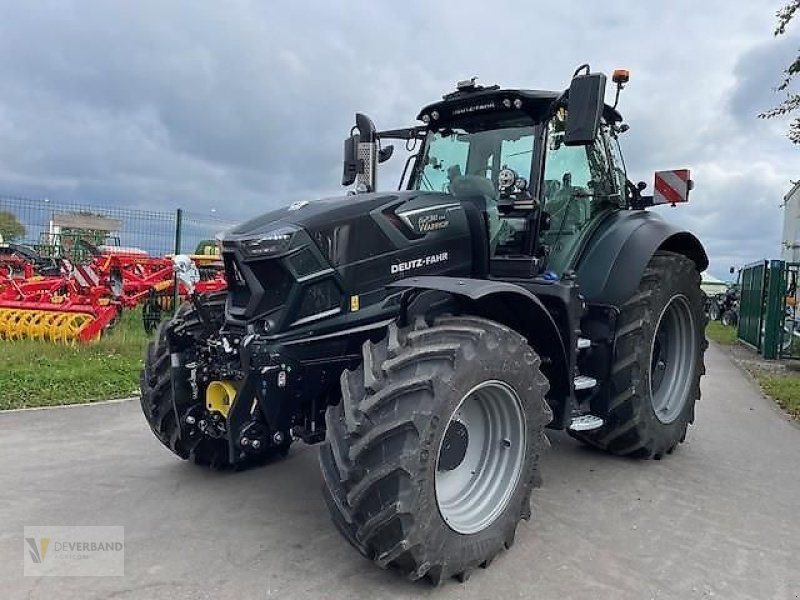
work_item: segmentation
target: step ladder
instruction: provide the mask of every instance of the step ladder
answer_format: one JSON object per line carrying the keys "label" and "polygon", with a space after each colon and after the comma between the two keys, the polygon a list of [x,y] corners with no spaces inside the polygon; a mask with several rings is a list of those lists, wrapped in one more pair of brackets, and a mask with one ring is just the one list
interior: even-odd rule
{"label": "step ladder", "polygon": [[[604,420],[600,417],[590,414],[574,415],[568,428],[573,431],[589,431],[601,428],[604,424]],[[596,387],[597,383],[597,379],[584,375],[577,375],[574,379],[573,384],[576,392],[590,390]],[[591,347],[591,340],[579,336],[577,343],[577,349],[579,352],[587,349]]]}
{"label": "step ladder", "polygon": [[600,417],[589,414],[581,415],[573,417],[569,427],[570,431],[589,431],[601,428],[604,424],[604,420]]}
{"label": "step ladder", "polygon": [[588,376],[583,375],[579,375],[574,378],[574,389],[577,391],[581,391],[591,389],[595,387],[597,383],[596,379]]}

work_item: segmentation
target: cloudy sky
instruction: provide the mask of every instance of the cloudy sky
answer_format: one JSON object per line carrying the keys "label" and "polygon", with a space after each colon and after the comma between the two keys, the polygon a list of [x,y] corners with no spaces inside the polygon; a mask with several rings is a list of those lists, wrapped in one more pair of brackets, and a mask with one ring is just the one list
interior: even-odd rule
{"label": "cloudy sky", "polygon": [[[689,206],[658,209],[696,232],[708,247],[714,274],[727,277],[728,267],[779,253],[782,197],[800,175],[800,149],[784,138],[785,123],[757,120],[756,115],[779,100],[771,90],[800,45],[800,21],[783,38],[773,39],[774,15],[783,0],[675,0],[655,2],[564,0],[554,2],[456,1],[352,2],[181,1],[75,2],[66,1],[0,2],[0,193],[114,205],[212,210],[236,220],[292,201],[340,192],[341,146],[357,110],[370,114],[381,129],[411,124],[420,107],[452,89],[455,81],[477,74],[482,82],[514,87],[563,89],[576,66],[589,61],[594,71],[629,67],[633,79],[623,94],[621,109],[631,127],[624,140],[630,178],[651,182],[654,169],[690,167],[697,185]],[[396,185],[395,168],[383,178],[383,188]]]}

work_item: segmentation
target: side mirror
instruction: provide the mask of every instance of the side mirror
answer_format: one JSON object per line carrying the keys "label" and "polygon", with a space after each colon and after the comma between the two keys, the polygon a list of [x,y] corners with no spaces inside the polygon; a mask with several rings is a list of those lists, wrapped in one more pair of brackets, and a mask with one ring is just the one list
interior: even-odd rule
{"label": "side mirror", "polygon": [[342,185],[347,186],[352,185],[355,181],[358,171],[358,165],[357,150],[360,136],[357,133],[344,140],[344,151],[343,166]]}
{"label": "side mirror", "polygon": [[393,154],[394,150],[394,145],[388,145],[380,149],[378,155],[378,164],[383,163],[390,159]]}
{"label": "side mirror", "polygon": [[569,146],[589,145],[594,143],[600,124],[603,112],[606,81],[606,76],[601,73],[589,73],[584,75],[576,75],[571,82],[568,97],[566,130],[564,138],[564,145]]}
{"label": "side mirror", "polygon": [[731,266],[729,270],[730,275],[735,273],[735,270],[733,266]]}

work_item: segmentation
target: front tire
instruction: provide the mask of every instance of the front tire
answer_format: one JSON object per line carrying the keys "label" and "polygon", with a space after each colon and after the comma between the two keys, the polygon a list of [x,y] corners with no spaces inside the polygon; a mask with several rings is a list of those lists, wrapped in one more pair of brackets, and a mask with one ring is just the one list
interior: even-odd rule
{"label": "front tire", "polygon": [[678,443],[684,441],[688,427],[694,420],[694,404],[700,397],[700,378],[705,372],[703,358],[707,343],[704,332],[705,321],[699,273],[693,261],[681,255],[668,252],[657,252],[646,267],[637,290],[621,308],[614,341],[614,357],[610,373],[608,410],[604,426],[596,430],[584,432],[569,431],[570,435],[588,444],[618,455],[659,459],[672,452]]}
{"label": "front tire", "polygon": [[498,552],[512,545],[519,519],[529,519],[531,489],[539,483],[538,460],[547,442],[543,431],[552,416],[544,397],[549,385],[539,369],[540,359],[520,335],[502,325],[478,317],[438,317],[430,327],[420,318],[412,328],[400,329],[393,324],[382,342],[364,344],[362,365],[342,374],[342,401],[327,410],[327,440],[320,450],[325,498],[335,524],[351,544],[381,567],[396,569],[413,580],[426,576],[435,584],[451,576],[465,579],[476,566],[487,566]]}
{"label": "front tire", "polygon": [[[164,446],[181,458],[214,469],[223,469],[231,467],[228,450],[228,441],[226,437],[213,438],[195,431],[194,435],[180,436],[180,428],[173,409],[171,356],[167,341],[168,329],[177,323],[195,343],[200,342],[205,334],[203,326],[192,304],[184,303],[174,318],[159,325],[155,340],[149,343],[146,351],[144,368],[140,374],[141,407],[146,420],[154,434]],[[221,326],[224,319],[226,291],[205,295],[205,306],[214,324]],[[267,461],[276,455],[285,456],[292,440],[288,439],[284,444],[276,448],[271,448],[258,455],[235,465],[238,469]]]}

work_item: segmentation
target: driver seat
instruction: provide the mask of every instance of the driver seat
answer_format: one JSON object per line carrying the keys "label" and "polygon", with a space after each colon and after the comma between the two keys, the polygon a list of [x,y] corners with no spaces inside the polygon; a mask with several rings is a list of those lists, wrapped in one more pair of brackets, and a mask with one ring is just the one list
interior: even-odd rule
{"label": "driver seat", "polygon": [[501,221],[498,208],[498,193],[492,182],[484,177],[473,175],[460,175],[460,169],[456,166],[453,170],[459,173],[448,172],[450,179],[450,193],[457,198],[469,198],[473,201],[478,200],[488,226],[488,235],[492,251],[496,245],[501,228]]}

